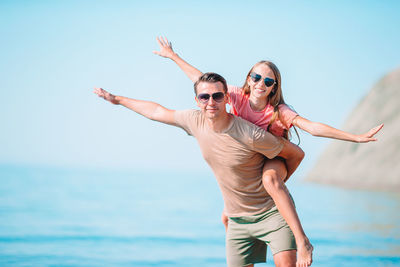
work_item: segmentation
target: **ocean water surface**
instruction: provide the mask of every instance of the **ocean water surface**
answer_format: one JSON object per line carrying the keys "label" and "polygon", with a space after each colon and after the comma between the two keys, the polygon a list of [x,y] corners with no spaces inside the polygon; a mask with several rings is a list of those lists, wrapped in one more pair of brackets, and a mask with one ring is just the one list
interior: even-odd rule
{"label": "ocean water surface", "polygon": [[[0,266],[225,266],[224,228],[219,220],[223,206],[217,183],[210,172],[199,174],[154,170],[129,172],[80,170],[53,168],[0,165]],[[304,227],[315,249],[313,266],[400,266],[400,194],[347,190],[298,182],[289,183],[289,188],[296,202],[298,212]],[[268,251],[268,263],[256,266],[274,266],[270,251]]]}

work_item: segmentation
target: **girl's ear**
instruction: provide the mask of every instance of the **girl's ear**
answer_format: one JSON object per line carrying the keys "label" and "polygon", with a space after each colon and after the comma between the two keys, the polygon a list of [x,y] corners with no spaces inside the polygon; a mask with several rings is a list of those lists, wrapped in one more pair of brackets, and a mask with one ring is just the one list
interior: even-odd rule
{"label": "girl's ear", "polygon": [[276,93],[277,89],[277,84],[274,84],[273,87],[273,89],[272,89],[270,94],[273,95]]}

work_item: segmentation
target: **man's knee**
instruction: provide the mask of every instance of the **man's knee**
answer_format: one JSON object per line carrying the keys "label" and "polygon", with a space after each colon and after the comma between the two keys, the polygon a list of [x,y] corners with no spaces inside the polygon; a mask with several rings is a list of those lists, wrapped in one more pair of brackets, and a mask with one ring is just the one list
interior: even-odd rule
{"label": "man's knee", "polygon": [[292,250],[288,251],[284,251],[274,255],[274,262],[277,267],[295,267],[296,265],[296,250]]}
{"label": "man's knee", "polygon": [[296,267],[296,263],[290,262],[282,262],[284,263],[275,264],[276,267]]}

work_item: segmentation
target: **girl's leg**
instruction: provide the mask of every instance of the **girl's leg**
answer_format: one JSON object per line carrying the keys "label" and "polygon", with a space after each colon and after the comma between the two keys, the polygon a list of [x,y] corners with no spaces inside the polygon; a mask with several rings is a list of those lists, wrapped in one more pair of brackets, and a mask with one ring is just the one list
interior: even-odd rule
{"label": "girl's leg", "polygon": [[[302,227],[293,203],[289,195],[289,192],[284,183],[287,173],[284,161],[280,159],[274,159],[272,160],[266,160],[263,171],[263,185],[268,193],[274,201],[279,212],[291,229],[295,237],[297,248],[297,262],[298,266],[307,266],[311,265],[312,259],[312,252],[313,248]],[[286,259],[286,257],[279,257],[280,252],[276,254],[277,258],[286,261],[291,259]],[[276,262],[277,266],[280,264]]]}

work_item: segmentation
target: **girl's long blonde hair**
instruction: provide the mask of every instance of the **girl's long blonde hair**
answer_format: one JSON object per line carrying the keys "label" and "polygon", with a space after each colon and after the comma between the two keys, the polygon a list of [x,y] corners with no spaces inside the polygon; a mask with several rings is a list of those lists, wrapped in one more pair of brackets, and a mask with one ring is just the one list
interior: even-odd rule
{"label": "girl's long blonde hair", "polygon": [[[242,88],[243,94],[248,95],[250,94],[250,87],[248,83],[248,80],[254,68],[262,64],[267,66],[273,71],[275,78],[275,83],[269,95],[268,96],[267,103],[274,107],[274,111],[268,127],[276,120],[279,119],[279,104],[286,104],[283,97],[281,85],[281,75],[279,70],[275,64],[270,61],[264,60],[258,62],[251,68],[246,77],[245,83]],[[285,130],[283,138],[290,139],[290,135],[288,130]],[[296,134],[299,138],[296,128],[294,127]],[[300,144],[300,138],[299,141]]]}

